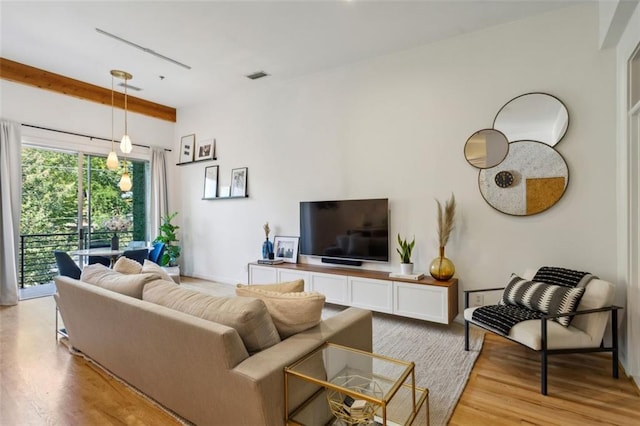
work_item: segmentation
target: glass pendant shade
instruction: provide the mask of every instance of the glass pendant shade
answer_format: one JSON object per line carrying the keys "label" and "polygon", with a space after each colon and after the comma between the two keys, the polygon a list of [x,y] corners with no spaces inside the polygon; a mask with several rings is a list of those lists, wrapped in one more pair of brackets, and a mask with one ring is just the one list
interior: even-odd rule
{"label": "glass pendant shade", "polygon": [[126,170],[122,175],[120,180],[119,182],[119,186],[122,191],[127,191],[131,190],[132,186],[132,182],[129,174]]}
{"label": "glass pendant shade", "polygon": [[113,171],[118,169],[118,158],[116,152],[112,150],[109,154],[107,158],[106,165],[108,169]]}
{"label": "glass pendant shade", "polygon": [[130,138],[128,134],[125,134],[122,138],[120,145],[120,148],[123,153],[127,154],[131,152],[132,150],[132,143]]}

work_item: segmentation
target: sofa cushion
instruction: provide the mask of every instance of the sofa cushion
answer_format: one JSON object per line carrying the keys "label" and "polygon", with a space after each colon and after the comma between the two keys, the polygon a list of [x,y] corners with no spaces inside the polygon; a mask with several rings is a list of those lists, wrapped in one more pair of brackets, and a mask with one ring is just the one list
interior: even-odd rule
{"label": "sofa cushion", "polygon": [[[568,327],[564,327],[552,320],[547,323],[547,341],[548,349],[587,348],[599,347],[601,339],[599,340],[572,325]],[[522,344],[527,346],[536,351],[542,350],[542,344],[540,320],[527,320],[515,324],[510,330],[508,334],[509,338]],[[477,323],[473,318],[473,313],[479,308],[477,307],[464,309],[464,319],[473,323]],[[489,328],[501,334],[497,329]],[[478,323],[484,326],[487,324]]]}
{"label": "sofa cushion", "polygon": [[[502,305],[509,304],[526,308],[530,310],[541,312],[545,314],[557,314],[574,312],[576,309],[585,290],[584,288],[574,288],[526,280],[513,273],[509,282],[505,288],[500,303]],[[561,317],[553,320],[566,327],[570,324],[572,317]]]}
{"label": "sofa cushion", "polygon": [[304,292],[304,281],[301,279],[297,280],[271,284],[261,284],[252,286],[238,283],[236,287],[241,289],[248,288],[258,288],[263,290],[272,291],[280,293],[299,292]]}
{"label": "sofa cushion", "polygon": [[120,256],[116,262],[113,266],[113,270],[125,274],[139,274],[142,270],[142,265],[136,261],[123,256]]}
{"label": "sofa cushion", "polygon": [[143,294],[143,300],[160,305],[198,317],[234,328],[238,333],[243,341],[249,353],[254,353],[270,347],[281,341],[273,321],[263,301],[255,298],[217,297],[184,288],[172,282],[156,281],[145,286]]}
{"label": "sofa cushion", "polygon": [[139,299],[142,299],[142,294],[144,286],[149,282],[160,279],[160,275],[153,273],[127,274],[123,274],[113,270],[101,264],[93,264],[84,267],[81,275],[80,280],[86,283],[94,285],[113,291]]}
{"label": "sofa cushion", "polygon": [[298,292],[280,293],[261,289],[260,284],[246,287],[236,287],[236,293],[238,296],[249,297],[254,297],[263,300],[271,316],[281,338],[284,339],[292,335],[310,328],[320,323],[322,310],[325,302],[325,295],[315,292]]}
{"label": "sofa cushion", "polygon": [[164,280],[172,282],[174,281],[172,277],[159,265],[147,259],[146,259],[143,264],[141,268],[141,272],[146,273],[155,273],[159,275]]}

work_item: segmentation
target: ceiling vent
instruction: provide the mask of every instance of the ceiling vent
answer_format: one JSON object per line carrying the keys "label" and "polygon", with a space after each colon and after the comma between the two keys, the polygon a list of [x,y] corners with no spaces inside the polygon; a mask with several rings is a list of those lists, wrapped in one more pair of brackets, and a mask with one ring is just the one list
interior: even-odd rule
{"label": "ceiling vent", "polygon": [[252,80],[254,80],[259,79],[270,75],[268,74],[263,71],[259,71],[254,73],[253,73],[246,76],[248,78]]}

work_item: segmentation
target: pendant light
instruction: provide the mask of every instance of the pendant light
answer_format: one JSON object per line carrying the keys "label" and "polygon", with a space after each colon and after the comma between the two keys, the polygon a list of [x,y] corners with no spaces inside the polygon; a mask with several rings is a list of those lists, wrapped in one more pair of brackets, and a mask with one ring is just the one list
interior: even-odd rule
{"label": "pendant light", "polygon": [[132,150],[132,143],[128,133],[127,106],[127,81],[132,79],[132,75],[128,72],[117,70],[111,70],[112,77],[113,76],[124,80],[124,96],[125,126],[124,134],[121,141],[120,146],[121,151],[126,154],[130,153]]}
{"label": "pendant light", "polygon": [[111,128],[112,132],[111,145],[111,150],[107,158],[106,165],[108,169],[113,171],[117,170],[119,164],[117,155],[115,151],[114,144],[114,75],[112,70],[111,75],[112,73],[111,102],[112,109],[111,120]]}
{"label": "pendant light", "polygon": [[124,171],[119,182],[119,186],[121,190],[125,192],[131,190],[132,186],[132,182],[128,171],[128,168],[126,160],[123,160],[124,167]]}

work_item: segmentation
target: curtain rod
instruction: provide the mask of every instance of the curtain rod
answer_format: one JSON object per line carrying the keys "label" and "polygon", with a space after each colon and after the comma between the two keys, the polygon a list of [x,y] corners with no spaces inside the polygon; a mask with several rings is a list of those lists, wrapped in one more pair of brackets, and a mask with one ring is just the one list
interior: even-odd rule
{"label": "curtain rod", "polygon": [[[79,133],[72,132],[54,129],[33,125],[21,123],[22,126],[43,130],[66,134],[76,136],[85,137],[91,140],[95,139],[104,141],[111,142],[111,140],[100,137],[92,136]],[[151,149],[151,147],[147,145],[143,145],[134,143],[132,145],[134,146]],[[173,150],[164,148],[165,151],[170,152]]]}

